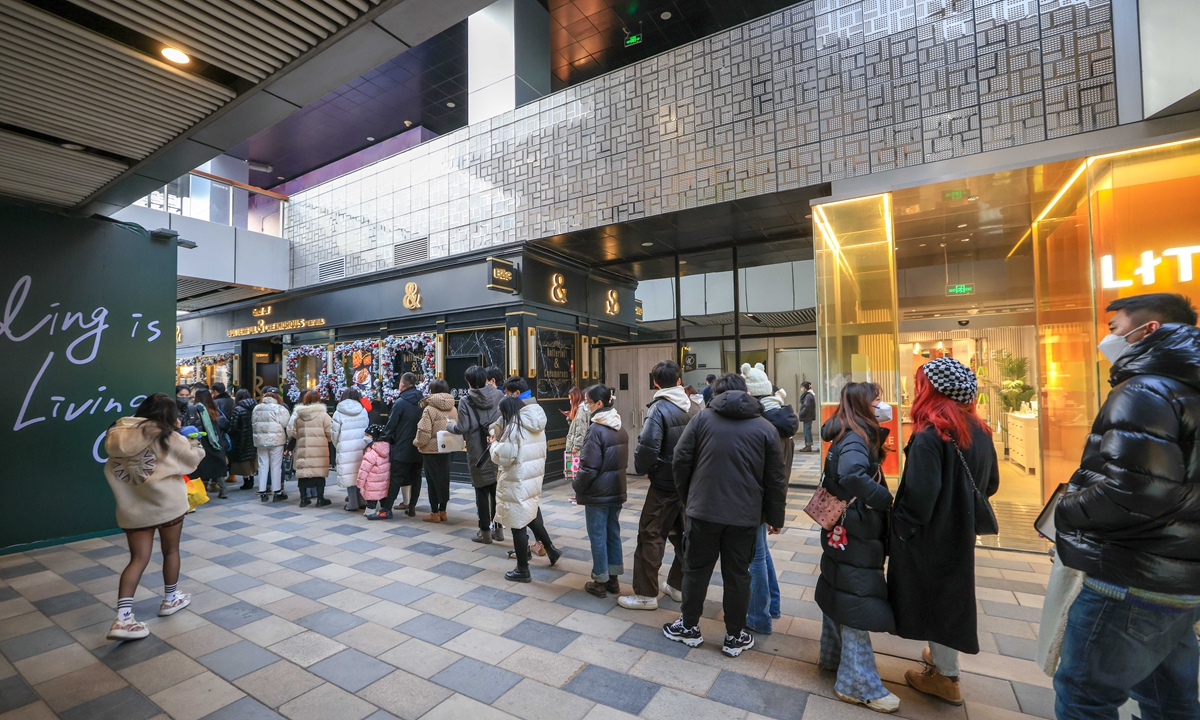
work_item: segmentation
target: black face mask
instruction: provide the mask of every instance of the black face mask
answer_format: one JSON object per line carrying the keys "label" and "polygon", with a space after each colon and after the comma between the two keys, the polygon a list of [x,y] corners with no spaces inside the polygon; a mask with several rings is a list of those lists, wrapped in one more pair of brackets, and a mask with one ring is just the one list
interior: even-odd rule
{"label": "black face mask", "polygon": [[189,400],[188,398],[177,397],[176,402],[179,409],[180,413],[186,413],[188,408]]}

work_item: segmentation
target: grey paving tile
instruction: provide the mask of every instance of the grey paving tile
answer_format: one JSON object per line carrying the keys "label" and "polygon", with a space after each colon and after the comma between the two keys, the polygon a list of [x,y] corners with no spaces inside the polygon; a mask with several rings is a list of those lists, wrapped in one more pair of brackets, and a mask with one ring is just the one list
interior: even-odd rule
{"label": "grey paving tile", "polygon": [[340,524],[326,529],[330,532],[345,535],[353,535],[359,533],[364,532],[368,529],[362,526],[350,524]]}
{"label": "grey paving tile", "polygon": [[708,699],[743,709],[778,720],[801,720],[804,714],[808,693],[781,685],[729,671],[723,670],[708,692]]}
{"label": "grey paving tile", "polygon": [[383,710],[379,710],[363,720],[400,720],[399,718]]}
{"label": "grey paving tile", "polygon": [[387,533],[403,537],[417,537],[429,533],[429,531],[425,529],[407,525],[400,525],[386,531]]}
{"label": "grey paving tile", "polygon": [[1046,591],[1045,586],[1035,583],[1025,582],[980,576],[976,576],[975,580],[975,584],[980,587],[985,587],[1020,592],[1037,595],[1044,595]]}
{"label": "grey paving tile", "polygon": [[245,602],[239,602],[202,614],[205,618],[217,625],[228,630],[232,630],[250,623],[271,616],[270,612]]}
{"label": "grey paving tile", "polygon": [[296,620],[297,624],[331,638],[366,622],[364,618],[330,607],[316,612]]}
{"label": "grey paving tile", "polygon": [[549,521],[545,523],[548,526],[559,527],[571,529],[577,529],[584,528],[587,524],[583,521],[570,520],[566,518]]}
{"label": "grey paving tile", "polygon": [[807,601],[790,598],[782,598],[780,604],[781,612],[784,614],[814,620],[821,620],[823,616],[819,606],[814,602]]}
{"label": "grey paving tile", "polygon": [[162,710],[156,705],[132,687],[128,686],[59,713],[60,720],[144,720],[162,714]]}
{"label": "grey paving tile", "polygon": [[380,544],[361,539],[355,539],[338,546],[343,550],[360,553],[366,553],[382,547]]}
{"label": "grey paving tile", "polygon": [[279,511],[271,512],[265,516],[276,519],[283,519],[300,516],[300,513],[288,510],[280,510]]}
{"label": "grey paving tile", "polygon": [[221,709],[200,719],[202,720],[284,720],[281,716],[251,697],[245,697],[228,705]]}
{"label": "grey paving tile", "polygon": [[23,707],[39,700],[39,697],[19,675],[14,675],[0,681],[0,716],[12,710]]}
{"label": "grey paving tile", "polygon": [[980,600],[986,614],[997,617],[1034,622],[1040,622],[1041,614],[1041,608],[1028,607],[1010,603],[986,600]]}
{"label": "grey paving tile", "polygon": [[61,574],[62,578],[73,584],[78,584],[89,581],[113,576],[118,574],[104,565],[96,565],[67,572]]}
{"label": "grey paving tile", "polygon": [[[109,545],[109,546],[83,552],[83,555],[93,560],[98,560],[118,555],[125,555],[129,553],[127,549]],[[0,579],[7,579],[1,573]]]}
{"label": "grey paving tile", "polygon": [[35,601],[32,603],[39,611],[48,616],[52,616],[96,603],[96,598],[89,593],[79,590]]}
{"label": "grey paving tile", "polygon": [[288,587],[287,590],[294,593],[310,599],[319,599],[326,596],[346,589],[345,587],[319,578],[314,578]]}
{"label": "grey paving tile", "polygon": [[459,579],[466,579],[482,571],[482,568],[454,561],[447,561],[429,568],[428,571],[441,575],[453,577]]}
{"label": "grey paving tile", "polygon": [[568,574],[564,571],[546,566],[531,563],[529,567],[532,579],[539,582],[551,583]]}
{"label": "grey paving tile", "polygon": [[592,561],[592,557],[590,551],[571,546],[564,546],[559,549],[563,552],[563,557],[590,563]]}
{"label": "grey paving tile", "polygon": [[815,587],[818,575],[804,574],[791,571],[786,571],[779,574],[778,578],[779,582],[784,583],[809,587]]}
{"label": "grey paving tile", "polygon": [[273,544],[290,550],[297,551],[303,548],[318,544],[315,541],[300,537],[291,537],[282,540],[276,541]]}
{"label": "grey paving tile", "polygon": [[0,587],[0,602],[18,598],[21,597],[18,592],[10,587]]}
{"label": "grey paving tile", "polygon": [[574,631],[531,619],[526,619],[519,624],[504,633],[503,637],[557,653],[581,635]]}
{"label": "grey paving tile", "polygon": [[291,533],[302,532],[309,528],[307,525],[303,523],[286,521],[271,525],[271,529],[280,532]]}
{"label": "grey paving tile", "polygon": [[279,565],[301,572],[306,572],[330,564],[329,562],[318,558],[307,555],[300,556],[283,561]]}
{"label": "grey paving tile", "polygon": [[1012,685],[1022,712],[1026,714],[1051,720],[1055,718],[1054,706],[1055,702],[1055,695],[1053,690],[1016,681],[1012,681]]}
{"label": "grey paving tile", "polygon": [[212,588],[231,595],[263,584],[261,580],[237,573],[236,574],[208,581],[206,584]]}
{"label": "grey paving tile", "polygon": [[214,540],[213,543],[227,547],[237,547],[237,546],[253,542],[253,538],[247,536],[236,534],[230,534],[228,536]]}
{"label": "grey paving tile", "polygon": [[232,681],[279,661],[279,656],[251,642],[244,640],[199,657],[195,659],[225,680]]}
{"label": "grey paving tile", "polygon": [[659,685],[594,665],[588,664],[581,670],[564,686],[563,690],[630,714],[636,715],[640,713],[660,689]]}
{"label": "grey paving tile", "polygon": [[598,598],[582,590],[573,590],[556,599],[554,602],[570,607],[605,615],[617,606],[615,597]]}
{"label": "grey paving tile", "polygon": [[1032,661],[1036,660],[1038,644],[1037,640],[1012,636],[1000,633],[992,633],[1001,654],[1008,656]]}
{"label": "grey paving tile", "polygon": [[401,582],[396,582],[371,592],[372,596],[391,601],[399,604],[406,605],[427,596],[431,594],[431,591],[426,590],[409,585]]}
{"label": "grey paving tile", "polygon": [[[253,527],[251,524],[235,520],[233,521],[212,526],[215,528],[229,532],[231,532],[244,528]],[[238,515],[242,515],[246,513],[238,510]]]}
{"label": "grey paving tile", "polygon": [[122,642],[114,642],[93,650],[93,654],[106,665],[114,671],[119,671],[140,663],[171,652],[174,648],[164,641],[152,634],[141,640]]}
{"label": "grey paving tile", "polygon": [[[235,508],[230,508],[228,509],[222,510],[216,513],[216,515],[229,518],[243,517],[249,514],[246,510]],[[235,501],[243,498],[235,497],[232,499]]]}
{"label": "grey paving tile", "polygon": [[524,676],[472,659],[464,657],[430,678],[434,682],[485,704],[491,704],[520,681]]}
{"label": "grey paving tile", "polygon": [[308,671],[350,692],[357,692],[394,671],[392,666],[356,650],[348,649],[309,667]]}
{"label": "grey paving tile", "polygon": [[210,562],[229,568],[231,568],[257,561],[259,559],[253,555],[240,551],[236,551],[228,554],[210,558]]}
{"label": "grey paving tile", "polygon": [[450,547],[425,541],[421,541],[407,547],[407,550],[427,555],[434,556],[450,551]]}
{"label": "grey paving tile", "polygon": [[[8,580],[45,571],[47,569],[39,563],[33,562],[29,562],[0,569],[0,580]],[[84,554],[90,557],[90,552]],[[100,555],[100,557],[106,557],[109,555]],[[99,551],[90,551],[94,553]]]}
{"label": "grey paving tile", "polygon": [[439,646],[469,629],[467,626],[429,614],[423,614],[397,626],[395,630]]}
{"label": "grey paving tile", "polygon": [[0,641],[0,653],[7,657],[10,662],[15,662],[75,643],[73,638],[57,626],[53,626]]}
{"label": "grey paving tile", "polygon": [[626,645],[656,652],[678,658],[684,658],[690,649],[682,643],[670,640],[664,636],[661,627],[643,625],[639,623],[635,623],[618,637],[616,641]]}
{"label": "grey paving tile", "polygon": [[525,598],[519,594],[485,586],[479,586],[459,596],[462,600],[494,609],[503,610]]}
{"label": "grey paving tile", "polygon": [[400,569],[404,566],[400,564],[378,558],[372,558],[352,566],[351,568],[359,571],[381,576]]}

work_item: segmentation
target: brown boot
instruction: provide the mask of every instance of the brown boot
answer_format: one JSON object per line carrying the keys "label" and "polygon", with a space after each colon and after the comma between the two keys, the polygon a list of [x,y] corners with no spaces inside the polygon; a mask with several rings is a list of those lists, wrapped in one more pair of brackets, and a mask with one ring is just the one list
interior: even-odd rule
{"label": "brown boot", "polygon": [[440,521],[445,522],[449,521],[448,520],[447,512],[444,510],[438,513],[439,515]]}
{"label": "brown boot", "polygon": [[[942,675],[932,663],[926,662],[925,666],[922,671],[912,670],[905,671],[905,679],[911,687],[925,694],[936,697],[950,704],[958,706],[964,704],[958,678],[952,678]],[[922,655],[927,658],[929,653],[925,651]]]}
{"label": "brown boot", "polygon": [[433,523],[440,523],[442,519],[439,513],[432,512],[427,515],[423,517],[423,521]]}

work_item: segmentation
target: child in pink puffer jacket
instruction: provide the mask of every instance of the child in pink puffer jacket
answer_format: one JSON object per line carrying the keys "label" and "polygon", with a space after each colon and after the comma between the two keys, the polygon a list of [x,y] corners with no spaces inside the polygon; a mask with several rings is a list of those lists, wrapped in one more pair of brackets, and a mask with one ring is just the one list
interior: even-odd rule
{"label": "child in pink puffer jacket", "polygon": [[389,489],[390,467],[390,443],[380,440],[385,430],[383,426],[376,424],[367,428],[366,435],[371,439],[364,452],[357,476],[356,484],[363,499],[367,501],[365,515],[374,514],[378,501],[386,497]]}

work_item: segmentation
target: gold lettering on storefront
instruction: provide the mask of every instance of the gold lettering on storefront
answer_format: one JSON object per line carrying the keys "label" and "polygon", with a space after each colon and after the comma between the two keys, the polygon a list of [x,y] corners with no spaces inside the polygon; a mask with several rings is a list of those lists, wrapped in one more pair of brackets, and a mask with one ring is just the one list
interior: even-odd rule
{"label": "gold lettering on storefront", "polygon": [[277,322],[268,324],[265,320],[260,319],[256,325],[248,327],[232,329],[227,331],[227,337],[238,337],[318,327],[324,326],[327,321],[323,318],[316,319],[301,319]]}
{"label": "gold lettering on storefront", "polygon": [[408,282],[405,287],[405,295],[403,299],[403,304],[406,309],[411,310],[421,309],[421,297],[418,284],[414,282]]}
{"label": "gold lettering on storefront", "polygon": [[562,274],[554,273],[551,278],[552,284],[550,293],[552,301],[556,303],[563,304],[567,302],[567,290],[565,287],[565,279]]}
{"label": "gold lettering on storefront", "polygon": [[270,315],[272,311],[272,306],[266,306],[264,307],[256,308],[252,310],[252,317],[265,317]]}
{"label": "gold lettering on storefront", "polygon": [[620,306],[618,300],[618,293],[616,289],[609,289],[607,292],[607,296],[605,310],[606,314],[610,316],[614,316],[618,314],[620,310]]}

